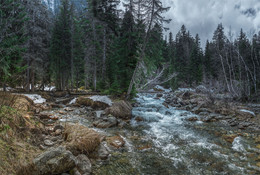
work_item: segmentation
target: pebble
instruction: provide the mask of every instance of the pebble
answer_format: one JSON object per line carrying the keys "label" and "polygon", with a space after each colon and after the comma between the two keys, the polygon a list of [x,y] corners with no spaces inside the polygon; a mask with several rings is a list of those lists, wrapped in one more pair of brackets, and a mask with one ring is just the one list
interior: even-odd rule
{"label": "pebble", "polygon": [[44,145],[49,146],[53,146],[54,144],[55,143],[50,140],[44,140]]}

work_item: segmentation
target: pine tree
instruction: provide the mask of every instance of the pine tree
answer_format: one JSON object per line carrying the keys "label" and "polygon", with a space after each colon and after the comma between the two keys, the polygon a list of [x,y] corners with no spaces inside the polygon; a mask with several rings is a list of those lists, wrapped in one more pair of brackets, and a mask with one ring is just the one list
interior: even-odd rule
{"label": "pine tree", "polygon": [[205,48],[204,60],[203,61],[204,69],[204,73],[207,78],[216,77],[216,74],[214,72],[214,67],[211,65],[213,65],[212,60],[212,54],[209,41],[207,40]]}
{"label": "pine tree", "polygon": [[131,74],[133,73],[136,63],[136,55],[137,47],[136,49],[137,42],[136,23],[135,25],[134,19],[132,13],[128,10],[124,15],[123,21],[122,22],[122,26],[120,30],[120,35],[119,37],[115,39],[114,46],[112,50],[112,54],[110,54],[109,59],[109,63],[108,67],[109,73],[109,78],[111,86],[111,90],[112,90],[114,94],[116,92],[121,93],[126,92],[130,82],[131,78]]}
{"label": "pine tree", "polygon": [[59,15],[58,16],[54,25],[51,44],[51,68],[53,77],[55,80],[56,88],[59,90],[66,90],[64,89],[69,87],[68,86],[70,74],[68,70],[70,70],[71,58],[71,14],[69,0],[63,0]]}
{"label": "pine tree", "polygon": [[191,54],[189,69],[190,76],[189,77],[189,81],[190,87],[195,80],[196,84],[200,83],[202,80],[202,52],[200,48],[200,40],[198,34],[197,34],[195,38],[195,40],[193,48]]}
{"label": "pine tree", "polygon": [[21,3],[21,1],[17,0],[12,0],[4,1],[0,1],[0,82],[3,82],[4,89],[5,91],[5,84],[9,82],[9,85],[16,85],[20,78],[16,78],[23,69],[21,66],[22,56],[25,50],[22,46],[25,43],[26,39],[25,35],[24,26],[26,19],[26,14],[24,9]]}

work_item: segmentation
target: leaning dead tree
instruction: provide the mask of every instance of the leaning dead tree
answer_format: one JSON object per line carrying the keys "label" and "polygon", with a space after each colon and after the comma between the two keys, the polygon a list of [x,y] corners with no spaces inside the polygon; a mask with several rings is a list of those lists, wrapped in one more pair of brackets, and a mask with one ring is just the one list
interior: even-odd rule
{"label": "leaning dead tree", "polygon": [[165,76],[166,73],[168,68],[169,68],[169,64],[164,64],[162,69],[157,70],[156,73],[149,77],[147,77],[148,81],[144,84],[139,87],[138,90],[145,90],[150,89],[155,86],[158,85],[164,84],[165,83],[169,81],[178,75],[176,74],[178,73],[173,73],[169,75],[167,75]]}
{"label": "leaning dead tree", "polygon": [[162,2],[159,1],[161,0],[145,0],[140,4],[143,9],[142,11],[144,16],[144,24],[147,26],[145,34],[143,39],[143,43],[141,44],[140,45],[140,50],[137,63],[133,74],[131,79],[127,93],[127,99],[129,98],[132,91],[134,84],[136,87],[136,80],[138,77],[138,73],[140,70],[142,66],[143,61],[144,63],[145,54],[147,47],[150,35],[150,32],[153,26],[156,24],[162,27],[163,25],[163,23],[168,23],[172,20],[168,20],[163,17],[162,14],[170,9],[170,7],[163,7]]}

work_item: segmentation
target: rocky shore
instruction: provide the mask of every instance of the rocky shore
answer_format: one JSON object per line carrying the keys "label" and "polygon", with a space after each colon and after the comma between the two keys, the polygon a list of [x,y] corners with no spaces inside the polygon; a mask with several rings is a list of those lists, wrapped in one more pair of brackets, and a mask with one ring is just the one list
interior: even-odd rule
{"label": "rocky shore", "polygon": [[214,94],[214,92],[207,90],[204,86],[200,86],[195,89],[180,89],[172,93],[165,94],[165,106],[169,105],[178,108],[176,109],[187,110],[199,116],[187,119],[194,122],[199,120],[205,122],[222,122],[228,125],[237,129],[244,130],[249,130],[255,132],[260,132],[260,104],[250,104],[240,103],[232,100],[228,98],[223,94]]}
{"label": "rocky shore", "polygon": [[[72,175],[102,174],[105,169],[99,169],[98,167],[109,162],[118,152],[122,157],[124,151],[128,152],[126,145],[128,144],[126,140],[118,131],[121,129],[130,127],[130,120],[134,117],[136,122],[143,122],[145,119],[139,116],[132,116],[132,107],[141,105],[135,102],[132,106],[129,102],[122,100],[112,100],[106,96],[101,96],[97,95],[91,96],[72,96],[57,93],[53,94],[41,93],[41,96],[19,95],[15,100],[14,106],[20,110],[24,111],[22,116],[24,120],[30,122],[34,121],[37,125],[28,130],[33,135],[27,135],[31,140],[27,142],[37,151],[25,162],[17,170],[16,174],[39,175],[49,174]],[[216,137],[221,137],[230,144],[233,144],[235,140],[239,136],[246,136],[249,132],[260,150],[260,139],[259,135],[260,131],[260,106],[257,104],[247,104],[236,102],[226,98],[225,95],[215,94],[201,85],[195,89],[179,89],[174,92],[167,91],[156,88],[152,93],[156,94],[156,99],[164,99],[163,105],[167,108],[174,107],[178,110],[190,111],[195,116],[184,119],[189,122],[218,123],[228,126],[237,131],[233,134],[222,133],[215,132]],[[151,143],[145,142],[137,146],[137,151],[142,151],[149,150],[153,147]],[[128,167],[127,159],[121,158],[114,162],[116,166],[120,167],[122,162]],[[130,138],[139,142],[140,138],[134,135]],[[114,128],[115,132],[106,133],[106,129]],[[89,123],[82,125],[81,120],[82,118]],[[41,97],[45,98],[42,102]],[[137,170],[132,169],[134,173]],[[122,161],[121,163],[116,161]]]}

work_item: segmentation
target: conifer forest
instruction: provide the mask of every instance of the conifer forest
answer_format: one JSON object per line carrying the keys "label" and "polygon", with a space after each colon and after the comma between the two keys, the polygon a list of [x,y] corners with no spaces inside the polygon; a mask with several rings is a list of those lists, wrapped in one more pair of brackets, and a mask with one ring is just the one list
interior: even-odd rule
{"label": "conifer forest", "polygon": [[0,174],[7,175],[15,174],[22,175],[91,175],[150,175],[213,175],[228,174],[233,175],[260,174],[260,22],[260,0],[223,1],[188,0],[0,0]]}
{"label": "conifer forest", "polygon": [[6,0],[1,2],[1,58],[0,62],[1,86],[20,87],[27,91],[43,90],[47,86],[54,85],[59,90],[72,90],[82,87],[91,89],[109,94],[130,94],[138,90],[143,90],[153,85],[162,84],[175,89],[179,87],[193,87],[202,83],[210,87],[214,87],[220,91],[225,91],[238,98],[255,98],[259,92],[260,62],[260,36],[256,32],[252,37],[248,37],[242,28],[238,37],[234,37],[231,32],[225,33],[221,22],[216,28],[212,38],[207,41],[205,48],[201,47],[199,35],[192,36],[184,24],[175,36],[164,27],[172,19],[165,19],[164,14],[171,7],[164,7],[160,1],[144,0],[131,0],[123,2],[123,7],[119,9],[120,0],[64,1],[54,1],[53,10],[40,0],[29,1],[25,0]]}

